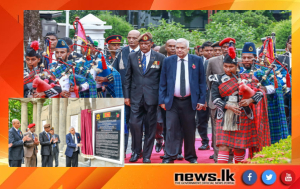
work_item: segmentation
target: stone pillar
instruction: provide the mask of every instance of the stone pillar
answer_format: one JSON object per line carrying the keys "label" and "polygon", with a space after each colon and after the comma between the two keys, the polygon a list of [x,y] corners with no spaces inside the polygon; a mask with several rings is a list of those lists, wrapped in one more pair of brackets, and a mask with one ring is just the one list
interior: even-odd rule
{"label": "stone pillar", "polygon": [[54,127],[54,131],[57,135],[59,132],[59,116],[60,118],[59,113],[59,103],[60,99],[58,98],[53,98],[52,101],[52,125],[50,126]]}
{"label": "stone pillar", "polygon": [[27,126],[28,128],[28,108],[27,104],[28,102],[21,101],[21,130],[24,134],[26,131]]}
{"label": "stone pillar", "polygon": [[59,134],[60,140],[59,150],[63,150],[63,148],[66,143],[66,116],[67,112],[68,100],[67,98],[60,98],[59,115],[59,132],[55,132],[58,134]]}
{"label": "stone pillar", "polygon": [[33,106],[33,123],[37,124],[37,103],[36,102],[32,102]]}
{"label": "stone pillar", "polygon": [[36,119],[37,117],[36,122],[36,133],[38,136],[40,132],[42,132],[41,128],[42,126],[41,116],[42,110],[43,102],[40,98],[38,101],[37,99],[37,108]]}

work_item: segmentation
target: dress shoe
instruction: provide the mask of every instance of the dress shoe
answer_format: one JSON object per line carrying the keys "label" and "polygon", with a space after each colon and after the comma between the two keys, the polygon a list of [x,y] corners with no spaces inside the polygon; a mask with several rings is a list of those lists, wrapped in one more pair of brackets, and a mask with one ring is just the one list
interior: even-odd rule
{"label": "dress shoe", "polygon": [[174,163],[174,160],[167,159],[163,159],[162,163]]}
{"label": "dress shoe", "polygon": [[177,160],[183,160],[184,156],[183,158],[182,154],[178,154],[177,156]]}
{"label": "dress shoe", "polygon": [[204,144],[197,149],[199,150],[209,150],[210,148],[211,147],[207,144]]}
{"label": "dress shoe", "polygon": [[160,159],[164,159],[165,157],[165,155],[161,156],[160,155]]}
{"label": "dress shoe", "polygon": [[156,143],[155,148],[156,152],[159,153],[162,149],[162,143]]}
{"label": "dress shoe", "polygon": [[140,156],[140,154],[134,153],[133,153],[129,161],[130,162],[134,162],[138,161],[138,159],[142,158]]}
{"label": "dress shoe", "polygon": [[143,163],[151,163],[151,160],[147,158],[143,158]]}
{"label": "dress shoe", "polygon": [[209,159],[214,159],[214,154],[210,156],[209,155]]}
{"label": "dress shoe", "polygon": [[193,159],[188,162],[192,163],[197,163],[197,160],[195,159]]}

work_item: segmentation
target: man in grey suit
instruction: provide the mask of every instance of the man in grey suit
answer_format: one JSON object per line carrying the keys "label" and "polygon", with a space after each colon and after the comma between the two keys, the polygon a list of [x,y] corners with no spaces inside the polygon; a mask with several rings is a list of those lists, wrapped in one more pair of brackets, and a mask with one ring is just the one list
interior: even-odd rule
{"label": "man in grey suit", "polygon": [[41,146],[42,163],[42,167],[53,167],[53,156],[52,145],[56,140],[57,139],[53,139],[51,134],[50,133],[50,124],[45,124],[44,127],[44,131],[39,134],[39,138]]}
{"label": "man in grey suit", "polygon": [[22,132],[19,130],[20,126],[20,124],[19,120],[15,119],[12,120],[12,125],[13,125],[9,130],[9,144],[12,144],[10,148],[9,149],[9,166],[12,167],[21,167],[22,161],[22,159],[24,155],[24,151],[23,146],[25,141],[27,141],[32,140],[27,136],[23,136]]}
{"label": "man in grey suit", "polygon": [[[226,38],[221,41],[220,41],[218,46],[220,46],[222,51],[222,55],[213,57],[208,61],[206,73],[206,79],[207,85],[210,91],[214,77],[212,77],[216,74],[219,75],[225,73],[223,67],[223,60],[226,55],[228,52],[229,44],[231,43],[234,47],[235,45],[235,39],[231,38]],[[211,115],[212,133],[212,140],[214,152],[213,158],[216,164],[218,160],[218,148],[216,145],[216,128],[215,130],[216,122],[215,118],[216,110],[216,106],[212,103],[211,98],[211,92],[209,95],[208,105],[211,111]],[[232,162],[233,155],[231,150],[230,158],[229,156],[229,162]],[[240,62],[239,59],[238,62]]]}
{"label": "man in grey suit", "polygon": [[54,127],[51,127],[50,131],[50,135],[51,133],[53,140],[54,138],[54,144],[52,144],[53,158],[55,161],[55,167],[58,167],[59,162],[58,159],[59,151],[59,147],[60,139],[58,134],[54,134]]}
{"label": "man in grey suit", "polygon": [[29,135],[28,136],[30,139],[30,141],[26,141],[24,144],[24,151],[25,167],[36,167],[37,165],[37,146],[39,145],[38,136],[34,133],[35,131],[35,124],[33,123],[28,126],[28,132],[27,132],[23,135],[25,136]]}

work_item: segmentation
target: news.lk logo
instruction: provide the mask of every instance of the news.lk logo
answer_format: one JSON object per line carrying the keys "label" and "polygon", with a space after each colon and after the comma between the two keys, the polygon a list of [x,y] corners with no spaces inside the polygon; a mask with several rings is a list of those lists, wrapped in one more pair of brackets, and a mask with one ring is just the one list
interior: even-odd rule
{"label": "news.lk logo", "polygon": [[242,178],[244,183],[248,185],[251,185],[255,183],[257,179],[257,175],[256,172],[255,172],[252,170],[248,170],[244,172]]}
{"label": "news.lk logo", "polygon": [[214,172],[196,173],[175,173],[174,176],[174,183],[177,185],[235,185],[235,179],[234,177],[235,173],[231,173],[230,170],[231,169],[222,169],[220,173],[220,175],[218,178],[218,174]]}

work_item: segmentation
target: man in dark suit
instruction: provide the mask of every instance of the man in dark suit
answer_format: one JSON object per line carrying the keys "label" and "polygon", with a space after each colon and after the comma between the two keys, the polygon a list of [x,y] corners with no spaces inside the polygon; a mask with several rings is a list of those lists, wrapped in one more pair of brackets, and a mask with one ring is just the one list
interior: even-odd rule
{"label": "man in dark suit", "polygon": [[59,147],[60,139],[58,134],[54,134],[54,127],[51,127],[51,128],[50,132],[54,141],[54,144],[52,144],[53,158],[55,161],[55,167],[58,167],[58,163],[59,163],[58,159],[59,151]]}
{"label": "man in dark suit", "polygon": [[124,93],[125,103],[126,105],[131,106],[131,112],[129,124],[130,124],[132,137],[132,156],[129,162],[136,162],[141,155],[142,147],[142,135],[143,123],[145,126],[145,135],[143,151],[143,163],[151,163],[150,159],[154,143],[156,127],[156,117],[158,102],[158,94],[160,76],[162,63],[165,56],[150,49],[153,44],[151,34],[147,32],[139,37],[138,42],[139,40],[140,51],[129,54],[127,69],[125,77]]}
{"label": "man in dark suit", "polygon": [[66,158],[66,167],[78,167],[78,154],[80,154],[80,147],[83,145],[79,142],[81,142],[81,138],[79,133],[76,133],[74,128],[72,125],[69,130],[70,133],[66,135],[66,139],[67,147],[65,152]]}
{"label": "man in dark suit", "polygon": [[162,108],[166,109],[166,117],[167,133],[165,147],[166,153],[162,163],[173,163],[176,158],[179,151],[179,147],[181,140],[181,129],[183,130],[184,138],[184,153],[185,159],[191,163],[197,163],[197,158],[195,148],[195,131],[196,127],[195,120],[196,109],[198,110],[205,109],[205,103],[206,87],[203,63],[200,57],[188,54],[189,48],[189,42],[185,39],[182,38],[177,40],[176,45],[176,55],[166,58],[163,65],[160,82],[159,95],[159,103]]}
{"label": "man in dark suit", "polygon": [[51,137],[53,136],[50,133],[50,124],[45,124],[44,127],[44,131],[39,134],[39,138],[41,147],[42,163],[42,167],[53,167],[53,157],[52,144],[57,141]]}
{"label": "man in dark suit", "polygon": [[[128,34],[127,38],[128,42],[129,45],[123,48],[121,53],[117,59],[116,63],[114,65],[115,69],[120,73],[121,77],[122,84],[123,90],[124,91],[125,78],[127,63],[128,65],[128,58],[130,53],[137,52],[140,50],[139,47],[139,43],[138,39],[140,36],[140,32],[137,30],[131,30]],[[125,105],[125,118],[128,131],[128,134],[125,134],[125,157],[128,143],[128,136],[130,131],[130,127],[129,123],[130,115],[131,109],[130,111],[130,106]]]}
{"label": "man in dark suit", "polygon": [[[209,139],[207,133],[208,124],[210,111],[209,108],[204,109],[206,110],[201,110],[196,112],[196,127],[198,128],[198,132],[202,140],[202,146],[199,147],[198,150],[209,150],[210,148],[209,143]],[[206,41],[206,42],[202,44],[203,54],[205,60],[203,63],[204,69],[207,64],[209,59],[213,56],[213,47],[211,47],[212,43],[208,41]],[[206,71],[205,68],[204,71]],[[206,102],[205,104],[207,104]]]}
{"label": "man in dark suit", "polygon": [[27,141],[32,140],[27,136],[23,136],[22,132],[19,130],[20,126],[20,124],[19,120],[15,119],[12,120],[12,125],[13,125],[9,130],[9,143],[12,144],[9,148],[9,166],[12,167],[21,167],[22,161],[22,159],[24,155],[24,151],[23,146],[25,141]]}

